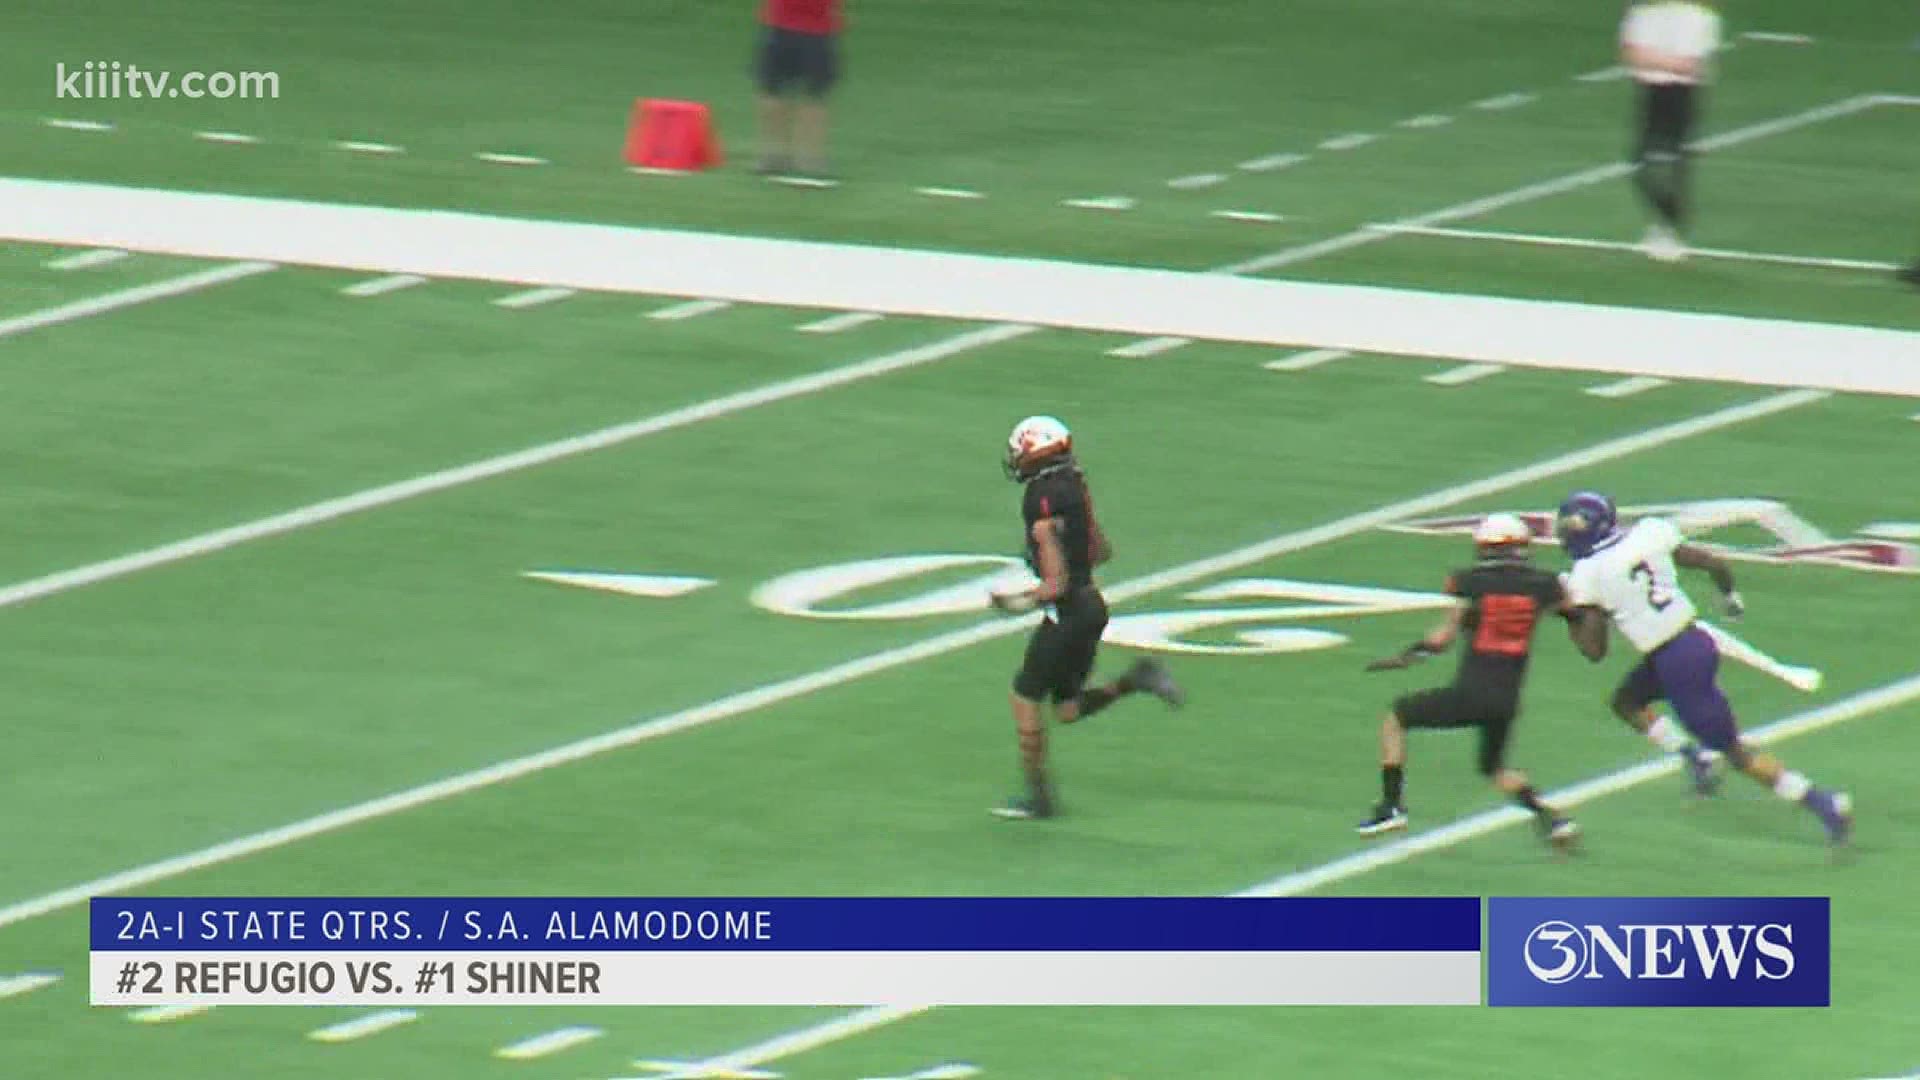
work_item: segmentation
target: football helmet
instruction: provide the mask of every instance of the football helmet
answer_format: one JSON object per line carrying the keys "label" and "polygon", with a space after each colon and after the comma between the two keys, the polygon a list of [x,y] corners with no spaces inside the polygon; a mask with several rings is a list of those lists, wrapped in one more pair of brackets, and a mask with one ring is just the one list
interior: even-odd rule
{"label": "football helmet", "polygon": [[1020,482],[1030,479],[1048,465],[1072,452],[1072,436],[1065,424],[1052,416],[1038,415],[1025,418],[1015,425],[1008,438],[1002,464],[1009,479]]}
{"label": "football helmet", "polygon": [[1516,515],[1509,513],[1495,513],[1483,518],[1474,531],[1473,538],[1477,552],[1483,557],[1524,556],[1532,538],[1532,532],[1526,522]]}
{"label": "football helmet", "polygon": [[1571,558],[1578,560],[1586,557],[1618,531],[1617,507],[1611,497],[1595,491],[1577,491],[1564,500],[1559,508],[1556,529],[1561,544]]}

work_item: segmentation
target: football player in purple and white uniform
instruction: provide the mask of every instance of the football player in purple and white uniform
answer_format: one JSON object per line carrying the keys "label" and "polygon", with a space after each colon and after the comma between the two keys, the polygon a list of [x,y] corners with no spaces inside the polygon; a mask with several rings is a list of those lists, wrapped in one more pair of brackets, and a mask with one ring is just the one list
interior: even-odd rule
{"label": "football player in purple and white uniform", "polygon": [[[1697,789],[1706,795],[1714,788],[1711,761],[1702,748],[1719,752],[1735,767],[1786,800],[1803,805],[1820,819],[1832,844],[1844,844],[1853,831],[1852,799],[1842,791],[1819,787],[1769,754],[1751,749],[1744,743],[1732,707],[1717,681],[1720,652],[1713,638],[1696,623],[1697,609],[1678,581],[1679,567],[1706,571],[1720,590],[1728,616],[1737,618],[1745,610],[1726,559],[1687,542],[1672,522],[1652,516],[1622,529],[1613,500],[1600,493],[1583,491],[1572,494],[1559,508],[1557,532],[1574,565],[1566,580],[1569,604],[1577,610],[1573,637],[1583,653],[1596,662],[1604,658],[1608,641],[1606,616],[1644,656],[1612,695],[1615,714],[1659,745],[1686,758]],[[1685,735],[1652,705],[1661,698],[1669,702]]]}

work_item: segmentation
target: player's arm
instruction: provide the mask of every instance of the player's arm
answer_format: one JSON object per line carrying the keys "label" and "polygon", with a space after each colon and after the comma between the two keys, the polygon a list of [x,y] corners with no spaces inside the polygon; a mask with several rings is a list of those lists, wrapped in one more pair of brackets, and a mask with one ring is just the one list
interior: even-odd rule
{"label": "player's arm", "polygon": [[1067,560],[1059,538],[1060,522],[1054,518],[1047,518],[1034,523],[1031,534],[1036,547],[1041,583],[1036,587],[1012,593],[994,593],[990,599],[996,608],[1012,613],[1024,613],[1044,604],[1052,603],[1065,593],[1067,584]]}
{"label": "player's arm", "polygon": [[1108,538],[1096,521],[1090,524],[1092,532],[1092,565],[1097,567],[1105,564],[1111,559],[1113,552]]}
{"label": "player's arm", "polygon": [[1367,665],[1366,670],[1372,672],[1403,669],[1445,652],[1458,637],[1469,603],[1463,600],[1448,611],[1444,617],[1422,638],[1393,656],[1377,660]]}
{"label": "player's arm", "polygon": [[1605,658],[1609,642],[1608,617],[1604,611],[1594,606],[1575,606],[1568,604],[1562,608],[1560,615],[1568,622],[1570,638],[1580,653],[1590,661],[1597,663]]}
{"label": "player's arm", "polygon": [[1683,568],[1701,570],[1709,574],[1715,586],[1721,594],[1728,617],[1737,619],[1744,614],[1744,603],[1737,590],[1729,561],[1715,552],[1691,544],[1680,544],[1672,553],[1675,564]]}

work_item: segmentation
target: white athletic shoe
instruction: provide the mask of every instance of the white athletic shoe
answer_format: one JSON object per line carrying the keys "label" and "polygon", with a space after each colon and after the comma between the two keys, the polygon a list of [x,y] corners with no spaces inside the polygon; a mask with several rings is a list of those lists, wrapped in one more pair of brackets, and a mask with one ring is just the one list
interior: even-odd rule
{"label": "white athletic shoe", "polygon": [[1687,249],[1679,237],[1670,229],[1662,225],[1651,226],[1641,244],[1642,251],[1654,260],[1667,263],[1676,263],[1684,260],[1687,255]]}

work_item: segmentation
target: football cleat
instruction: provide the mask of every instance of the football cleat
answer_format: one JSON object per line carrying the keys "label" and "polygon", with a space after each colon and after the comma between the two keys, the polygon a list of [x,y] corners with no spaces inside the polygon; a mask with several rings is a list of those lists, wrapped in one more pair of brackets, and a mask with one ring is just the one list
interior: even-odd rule
{"label": "football cleat", "polygon": [[1683,261],[1689,253],[1684,242],[1673,230],[1665,226],[1656,225],[1650,227],[1642,242],[1642,251],[1651,258],[1657,261],[1671,263]]}
{"label": "football cleat", "polygon": [[1854,823],[1852,798],[1845,792],[1823,792],[1809,802],[1827,830],[1829,842],[1833,847],[1845,846],[1850,840]]}
{"label": "football cleat", "polygon": [[1046,465],[1055,459],[1072,452],[1072,436],[1065,424],[1052,416],[1037,415],[1025,418],[1015,425],[1008,438],[1002,465],[1009,479],[1022,482],[1032,478]]}
{"label": "football cleat", "polygon": [[1694,792],[1698,796],[1705,798],[1716,794],[1720,785],[1720,778],[1715,769],[1713,757],[1696,746],[1690,746],[1681,752]]}
{"label": "football cleat", "polygon": [[1184,690],[1179,686],[1163,663],[1153,658],[1141,658],[1128,670],[1126,677],[1128,683],[1138,689],[1159,698],[1171,707],[1178,708],[1184,705],[1186,698]]}
{"label": "football cleat", "polygon": [[1576,848],[1582,831],[1579,825],[1570,818],[1556,816],[1542,822],[1541,830],[1544,837],[1557,852],[1570,852]]}
{"label": "football cleat", "polygon": [[1394,831],[1406,829],[1409,823],[1409,817],[1403,807],[1383,803],[1377,805],[1368,817],[1355,826],[1355,831],[1364,836],[1372,836]]}
{"label": "football cleat", "polygon": [[1029,797],[1016,797],[989,811],[994,815],[1007,820],[1038,820],[1054,817],[1055,811],[1050,802],[1035,800]]}

